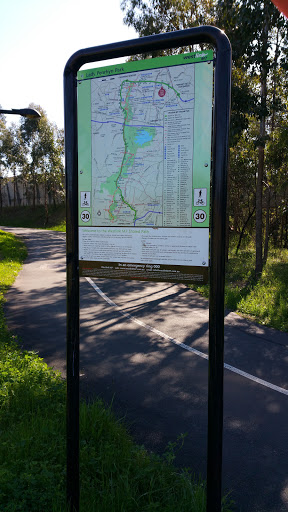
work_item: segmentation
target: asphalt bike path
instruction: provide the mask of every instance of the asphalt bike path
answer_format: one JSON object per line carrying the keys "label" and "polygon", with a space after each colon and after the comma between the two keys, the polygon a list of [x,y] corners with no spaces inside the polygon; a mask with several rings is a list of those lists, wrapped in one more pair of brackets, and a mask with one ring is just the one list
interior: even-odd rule
{"label": "asphalt bike path", "polygon": [[[112,402],[116,413],[124,418],[136,441],[161,454],[170,440],[174,442],[181,433],[186,434],[184,446],[177,454],[176,461],[179,465],[190,466],[205,477],[206,466],[208,354],[208,302],[186,286],[170,283],[151,283],[136,281],[81,279],[80,382],[82,396],[89,397],[100,395],[108,404]],[[224,430],[223,445],[223,487],[230,490],[238,512],[282,512],[288,510],[288,459],[287,455],[288,393],[288,335],[250,322],[233,313],[227,311],[225,315]],[[9,325],[21,338],[24,348],[38,351],[48,364],[65,373],[66,344],[65,339],[65,233],[17,228],[4,228],[22,237],[27,246],[29,255],[13,287],[8,291],[5,311]]]}

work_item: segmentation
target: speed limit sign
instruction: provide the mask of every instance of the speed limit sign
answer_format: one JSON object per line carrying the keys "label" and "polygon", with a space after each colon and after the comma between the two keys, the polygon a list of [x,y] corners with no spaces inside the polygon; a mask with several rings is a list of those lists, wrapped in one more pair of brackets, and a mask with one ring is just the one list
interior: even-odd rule
{"label": "speed limit sign", "polygon": [[81,212],[81,219],[83,222],[87,222],[89,221],[91,216],[89,211],[87,211],[85,210]]}
{"label": "speed limit sign", "polygon": [[205,211],[203,210],[197,210],[196,212],[195,210],[193,217],[196,222],[201,223],[205,221],[207,216]]}

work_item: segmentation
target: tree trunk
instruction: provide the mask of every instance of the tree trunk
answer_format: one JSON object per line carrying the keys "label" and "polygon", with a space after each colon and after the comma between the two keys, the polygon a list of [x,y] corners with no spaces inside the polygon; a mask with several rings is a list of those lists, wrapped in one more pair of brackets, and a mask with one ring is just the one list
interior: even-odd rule
{"label": "tree trunk", "polygon": [[35,209],[36,201],[36,181],[34,175],[33,177],[33,209]]}
{"label": "tree trunk", "polygon": [[236,255],[237,255],[240,248],[241,243],[244,233],[245,230],[248,223],[252,217],[255,211],[255,205],[253,209],[249,214],[248,217],[245,222],[242,228],[239,239],[236,250]]}
{"label": "tree trunk", "polygon": [[269,68],[268,57],[268,34],[269,20],[268,3],[267,0],[264,3],[264,10],[263,35],[261,43],[262,62],[260,75],[261,85],[261,102],[260,125],[258,156],[258,173],[256,187],[256,260],[255,271],[256,279],[262,273],[263,263],[262,247],[263,243],[262,224],[263,183],[264,173],[264,154],[265,146],[266,124],[267,96],[267,76]]}
{"label": "tree trunk", "polygon": [[226,222],[226,238],[225,257],[226,263],[228,263],[229,255],[229,238],[230,233],[229,226],[229,200],[230,180],[230,163],[228,160],[227,179],[227,203]]}
{"label": "tree trunk", "polygon": [[279,27],[277,30],[276,43],[276,45],[273,63],[273,85],[272,102],[272,106],[271,127],[271,133],[273,133],[275,128],[276,100],[277,77],[278,61],[280,51],[279,46]]}
{"label": "tree trunk", "polygon": [[12,202],[10,191],[9,186],[9,182],[7,182],[6,185],[7,194],[8,198],[9,206],[11,206]]}
{"label": "tree trunk", "polygon": [[263,186],[264,162],[264,147],[259,146],[258,151],[258,173],[256,187],[256,262],[255,271],[256,277],[260,275],[262,271],[263,266],[262,249],[262,220]]}
{"label": "tree trunk", "polygon": [[263,264],[267,263],[268,253],[269,244],[270,226],[270,190],[268,187],[267,191],[266,208],[265,232],[264,251],[263,260]]}
{"label": "tree trunk", "polygon": [[286,205],[286,213],[285,217],[286,216],[285,235],[285,243],[284,247],[287,248],[288,248],[288,202]]}
{"label": "tree trunk", "polygon": [[13,182],[13,193],[14,195],[13,200],[13,205],[15,209],[16,205],[16,174],[14,171]]}
{"label": "tree trunk", "polygon": [[45,219],[44,226],[46,227],[48,223],[49,217],[48,203],[47,190],[47,182],[46,173],[45,171],[44,180],[44,197],[45,215]]}
{"label": "tree trunk", "polygon": [[17,205],[20,206],[21,206],[21,196],[19,190],[19,186],[18,179],[16,179],[16,191]]}

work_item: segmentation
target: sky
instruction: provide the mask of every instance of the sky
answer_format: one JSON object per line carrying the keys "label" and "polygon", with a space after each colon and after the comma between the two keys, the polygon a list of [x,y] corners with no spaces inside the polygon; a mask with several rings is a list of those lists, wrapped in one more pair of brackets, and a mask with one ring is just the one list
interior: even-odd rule
{"label": "sky", "polygon": [[[63,73],[66,62],[73,53],[80,49],[132,39],[138,37],[134,29],[128,27],[123,24],[124,13],[120,9],[120,0],[2,0],[0,7],[0,17],[1,21],[0,36],[0,74],[1,78],[0,89],[0,104],[3,109],[20,108],[26,107],[31,103],[39,105],[46,111],[49,121],[57,124],[58,128],[64,128],[63,93]],[[16,121],[18,117],[11,115],[6,115],[7,122]],[[86,68],[98,67],[90,63]],[[109,64],[116,62],[110,59]],[[102,61],[99,66],[104,66]]]}

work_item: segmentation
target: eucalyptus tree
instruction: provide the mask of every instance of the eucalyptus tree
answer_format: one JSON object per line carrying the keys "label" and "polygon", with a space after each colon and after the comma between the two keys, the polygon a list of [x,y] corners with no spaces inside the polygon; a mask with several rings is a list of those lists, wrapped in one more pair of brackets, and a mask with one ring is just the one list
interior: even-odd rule
{"label": "eucalyptus tree", "polygon": [[13,174],[14,190],[14,198],[13,203],[15,207],[16,200],[16,178],[17,160],[18,154],[17,156],[16,140],[17,142],[16,133],[16,126],[12,125],[9,129],[6,124],[6,118],[2,113],[0,116],[0,193],[1,197],[0,201],[1,209],[3,205],[3,200],[2,196],[4,175]]}
{"label": "eucalyptus tree", "polygon": [[62,157],[63,151],[63,141],[56,126],[49,122],[45,111],[39,106],[31,105],[28,107],[35,108],[41,113],[41,118],[37,121],[27,118],[22,119],[20,125],[20,131],[26,150],[27,157],[26,170],[27,175],[32,184],[32,192],[33,190],[32,201],[34,207],[36,203],[36,193],[40,183],[42,183],[44,190],[44,200],[47,213],[48,211],[47,207],[48,203],[48,194],[51,193],[55,202],[56,195],[63,192],[63,161]]}
{"label": "eucalyptus tree", "polygon": [[3,130],[1,135],[2,139],[2,158],[1,162],[8,174],[12,174],[13,178],[13,206],[15,207],[17,202],[18,206],[21,201],[18,186],[18,179],[21,173],[21,169],[25,166],[25,149],[22,143],[20,131],[18,126],[14,123],[13,123],[8,127],[5,126]]}
{"label": "eucalyptus tree", "polygon": [[133,26],[140,36],[144,36],[164,32],[180,30],[204,24],[213,24],[215,20],[215,0],[202,0],[200,3],[199,0],[122,0],[121,8],[125,13],[124,23],[129,26]]}
{"label": "eucalyptus tree", "polygon": [[239,20],[242,36],[246,43],[243,53],[245,57],[247,74],[259,81],[255,96],[257,100],[257,107],[255,111],[255,116],[258,120],[258,133],[255,139],[258,155],[256,190],[256,263],[255,272],[257,276],[262,272],[263,260],[263,187],[265,180],[265,149],[268,141],[275,128],[275,115],[281,104],[281,99],[276,97],[276,82],[277,72],[281,65],[281,50],[285,45],[287,34],[287,23],[284,18],[269,0],[257,0],[252,3],[247,0],[242,0],[239,9]]}
{"label": "eucalyptus tree", "polygon": [[[226,16],[222,17],[227,34],[231,41],[234,55],[234,61],[237,67],[240,67],[253,86],[252,91],[252,109],[250,113],[258,122],[258,128],[254,136],[254,145],[257,152],[256,189],[255,203],[256,207],[256,215],[255,236],[256,258],[255,272],[257,277],[262,271],[263,263],[267,257],[269,230],[269,188],[266,187],[266,223],[265,254],[263,254],[263,187],[265,183],[267,171],[265,164],[265,156],[267,141],[273,137],[273,133],[277,126],[276,120],[279,113],[283,114],[283,97],[280,93],[279,86],[279,77],[285,73],[282,65],[284,52],[287,47],[287,33],[288,25],[284,18],[274,6],[270,0],[229,0],[229,2],[218,2]],[[229,9],[231,14],[229,19]]]}
{"label": "eucalyptus tree", "polygon": [[[215,0],[180,0],[122,0],[121,7],[125,14],[123,22],[129,26],[133,26],[140,37],[144,36],[189,28],[205,24],[214,24],[215,14]],[[173,49],[168,50],[151,52],[153,57],[158,56],[167,55],[175,53]],[[186,51],[193,51],[193,47],[187,47],[180,50],[181,52]],[[145,54],[140,56],[142,59],[148,57]]]}

